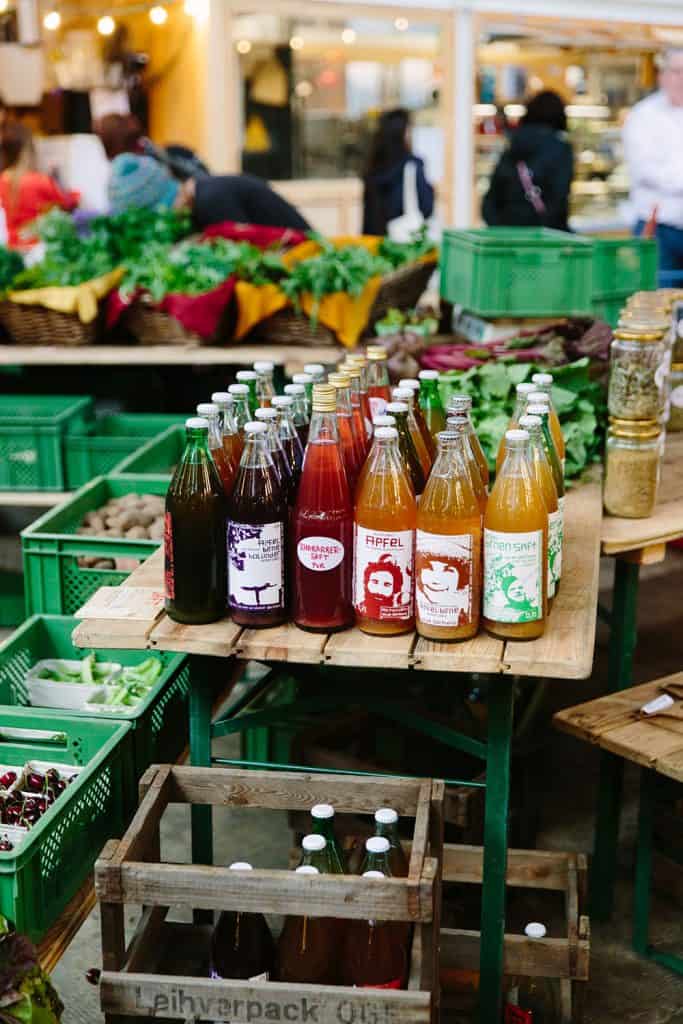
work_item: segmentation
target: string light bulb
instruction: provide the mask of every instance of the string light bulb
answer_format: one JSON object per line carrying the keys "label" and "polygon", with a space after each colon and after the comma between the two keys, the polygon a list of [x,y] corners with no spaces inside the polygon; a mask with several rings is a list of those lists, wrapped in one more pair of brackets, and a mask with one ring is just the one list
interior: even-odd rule
{"label": "string light bulb", "polygon": [[396,30],[402,32],[406,31],[409,27],[409,22],[407,18],[403,17],[397,17],[394,22],[394,26]]}
{"label": "string light bulb", "polygon": [[166,8],[160,5],[156,5],[150,9],[149,14],[150,21],[155,25],[158,26],[164,25],[168,18],[168,12]]}
{"label": "string light bulb", "polygon": [[48,31],[57,31],[61,24],[61,16],[57,10],[50,10],[45,15],[43,19],[43,26]]}
{"label": "string light bulb", "polygon": [[346,28],[342,31],[341,36],[342,42],[347,45],[353,44],[356,39],[356,31],[352,28]]}
{"label": "string light bulb", "polygon": [[302,37],[298,35],[293,35],[289,41],[289,45],[292,50],[296,51],[301,50],[304,46],[304,41]]}
{"label": "string light bulb", "polygon": [[100,35],[106,36],[110,36],[114,33],[116,26],[114,19],[109,15],[104,15],[97,20],[97,30]]}
{"label": "string light bulb", "polygon": [[2,14],[6,13],[9,7],[9,0],[0,0],[0,14]]}
{"label": "string light bulb", "polygon": [[237,52],[242,55],[247,55],[251,51],[252,47],[251,42],[247,39],[241,39],[237,41],[236,46]]}
{"label": "string light bulb", "polygon": [[185,0],[184,7],[184,11],[187,16],[197,19],[199,21],[206,21],[208,14],[209,0]]}

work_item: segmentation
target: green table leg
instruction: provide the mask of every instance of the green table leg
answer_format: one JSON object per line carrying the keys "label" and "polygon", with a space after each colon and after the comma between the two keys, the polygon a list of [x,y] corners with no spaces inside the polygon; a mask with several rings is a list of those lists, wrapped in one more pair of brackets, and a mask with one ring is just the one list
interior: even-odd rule
{"label": "green table leg", "polygon": [[[211,767],[211,720],[212,704],[211,669],[219,673],[221,669],[220,663],[215,659],[195,655],[190,657],[191,687],[189,701],[189,723],[190,765],[200,767]],[[191,811],[192,817],[192,863],[211,864],[213,860],[212,813],[211,806],[193,806]]]}
{"label": "green table leg", "polygon": [[[597,920],[606,920],[612,915],[623,781],[623,762],[615,755],[603,751],[601,761],[595,837],[591,874],[590,913]],[[632,684],[633,658],[637,637],[637,605],[639,574],[639,566],[616,557],[615,565],[609,647],[608,684],[610,692],[626,689]]]}
{"label": "green table leg", "polygon": [[656,772],[644,768],[641,772],[636,863],[634,889],[633,928],[632,944],[635,951],[642,955],[647,955],[649,943],[649,925],[653,828],[654,822],[654,793],[656,782]]}
{"label": "green table leg", "polygon": [[510,780],[510,757],[513,721],[514,685],[512,678],[500,676],[491,680],[488,701],[488,748],[487,752],[482,899],[480,960],[479,1024],[495,1024],[501,1019],[506,885],[508,816]]}

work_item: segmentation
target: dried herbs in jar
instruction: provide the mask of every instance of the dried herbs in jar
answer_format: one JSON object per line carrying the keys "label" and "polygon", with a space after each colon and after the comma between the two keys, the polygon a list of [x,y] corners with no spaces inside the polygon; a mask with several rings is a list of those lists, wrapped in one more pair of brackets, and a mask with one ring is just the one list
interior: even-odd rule
{"label": "dried herbs in jar", "polygon": [[618,419],[636,420],[659,419],[664,411],[667,381],[670,363],[670,350],[666,343],[664,335],[659,331],[647,332],[618,329],[610,348],[610,373],[608,397],[608,407],[610,415]]}
{"label": "dried herbs in jar", "polygon": [[611,418],[607,437],[604,500],[605,510],[611,515],[629,518],[645,518],[651,515],[656,504],[660,473],[661,446],[660,442],[661,426],[654,420],[633,421]]}

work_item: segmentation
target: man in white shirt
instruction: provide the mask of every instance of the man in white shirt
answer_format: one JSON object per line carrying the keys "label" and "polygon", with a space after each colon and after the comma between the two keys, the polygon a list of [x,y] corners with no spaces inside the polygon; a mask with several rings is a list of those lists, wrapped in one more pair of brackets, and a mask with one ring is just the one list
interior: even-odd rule
{"label": "man in white shirt", "polygon": [[631,202],[637,223],[635,229],[637,234],[641,233],[646,222],[652,217],[656,217],[660,262],[660,270],[683,272],[683,47],[666,51],[663,56],[659,76],[659,90],[638,103],[628,115],[624,129],[624,143],[631,184]]}

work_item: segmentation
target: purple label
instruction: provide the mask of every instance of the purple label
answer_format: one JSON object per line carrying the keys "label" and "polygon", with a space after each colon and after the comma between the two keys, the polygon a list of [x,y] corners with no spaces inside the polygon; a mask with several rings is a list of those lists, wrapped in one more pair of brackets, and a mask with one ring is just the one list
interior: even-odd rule
{"label": "purple label", "polygon": [[227,545],[228,549],[228,602],[230,607],[248,611],[283,610],[285,605],[285,586],[284,527],[282,522],[255,525],[232,522],[228,523]]}

